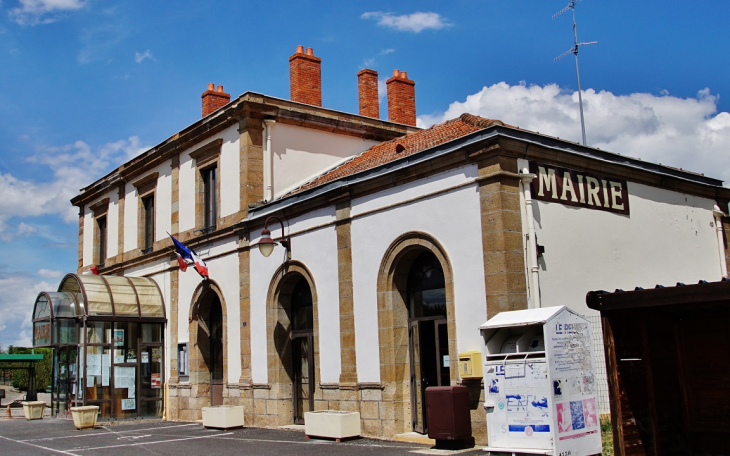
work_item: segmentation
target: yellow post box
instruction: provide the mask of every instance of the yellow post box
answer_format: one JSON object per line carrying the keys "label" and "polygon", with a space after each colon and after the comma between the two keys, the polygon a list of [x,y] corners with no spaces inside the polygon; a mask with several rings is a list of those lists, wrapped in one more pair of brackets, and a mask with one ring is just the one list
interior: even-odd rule
{"label": "yellow post box", "polygon": [[459,371],[461,379],[481,379],[483,376],[481,356],[481,351],[469,351],[465,352],[459,353]]}

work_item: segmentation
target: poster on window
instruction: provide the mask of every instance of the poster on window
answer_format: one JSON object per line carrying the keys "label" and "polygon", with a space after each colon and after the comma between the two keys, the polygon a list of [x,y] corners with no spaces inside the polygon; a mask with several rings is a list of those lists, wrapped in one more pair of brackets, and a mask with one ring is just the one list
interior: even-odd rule
{"label": "poster on window", "polygon": [[152,373],[151,376],[151,388],[154,389],[160,389],[161,387],[161,374],[159,373]]}
{"label": "poster on window", "polygon": [[153,347],[152,350],[152,363],[160,363],[161,361],[162,348],[160,347]]}
{"label": "poster on window", "polygon": [[121,406],[122,410],[126,411],[135,410],[136,408],[135,399],[122,399],[121,402]]}
{"label": "poster on window", "polygon": [[115,348],[116,347],[124,346],[124,330],[122,329],[115,329],[113,333],[113,339]]}

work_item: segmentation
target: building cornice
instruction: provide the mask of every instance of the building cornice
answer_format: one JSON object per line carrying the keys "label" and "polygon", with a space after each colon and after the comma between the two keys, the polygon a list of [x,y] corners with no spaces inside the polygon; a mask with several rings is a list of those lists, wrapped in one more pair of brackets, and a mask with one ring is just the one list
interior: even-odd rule
{"label": "building cornice", "polygon": [[420,129],[418,128],[282,99],[251,92],[246,92],[228,105],[201,119],[145,152],[125,163],[80,191],[70,202],[75,206],[81,206],[96,199],[111,188],[130,181],[147,172],[160,164],[231,126],[237,124],[247,117],[260,118],[271,118],[281,123],[379,141],[386,141]]}

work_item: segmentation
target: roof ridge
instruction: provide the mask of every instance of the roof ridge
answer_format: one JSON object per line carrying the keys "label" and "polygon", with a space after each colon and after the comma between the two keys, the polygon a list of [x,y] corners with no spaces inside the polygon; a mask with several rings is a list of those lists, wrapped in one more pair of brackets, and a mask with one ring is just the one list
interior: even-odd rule
{"label": "roof ridge", "polygon": [[282,198],[327,183],[345,176],[352,175],[395,160],[420,152],[456,139],[471,133],[494,126],[508,126],[498,119],[490,119],[467,113],[459,116],[411,133],[376,144],[334,167],[325,171],[282,196]]}
{"label": "roof ridge", "polygon": [[498,119],[494,119],[486,118],[472,114],[468,113],[464,113],[458,118],[464,122],[474,126],[485,128],[495,125],[505,126],[504,122]]}

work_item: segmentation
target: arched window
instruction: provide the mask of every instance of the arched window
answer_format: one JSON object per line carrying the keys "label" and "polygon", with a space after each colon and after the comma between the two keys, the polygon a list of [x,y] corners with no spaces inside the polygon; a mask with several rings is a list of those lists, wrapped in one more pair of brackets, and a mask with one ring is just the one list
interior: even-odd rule
{"label": "arched window", "polygon": [[408,279],[408,294],[409,316],[412,319],[416,318],[441,316],[446,317],[446,295],[444,274],[440,263],[434,254],[430,252],[424,252],[415,259],[410,269]]}

